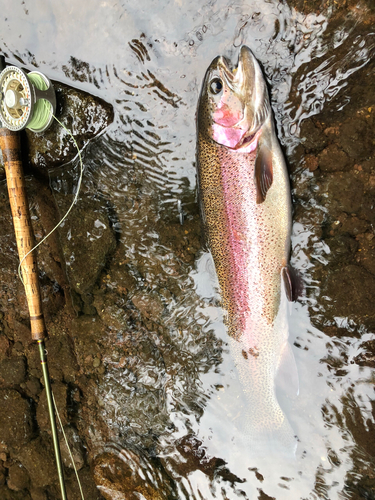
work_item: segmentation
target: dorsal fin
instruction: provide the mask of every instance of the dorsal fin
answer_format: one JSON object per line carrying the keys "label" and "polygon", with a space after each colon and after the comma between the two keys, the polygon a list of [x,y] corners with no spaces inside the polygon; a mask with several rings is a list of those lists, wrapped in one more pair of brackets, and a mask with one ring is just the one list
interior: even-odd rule
{"label": "dorsal fin", "polygon": [[257,193],[257,204],[263,203],[266,197],[267,193],[271,186],[273,181],[273,176],[272,155],[271,150],[264,144],[260,144],[258,148],[257,155],[255,162],[255,170],[254,174]]}

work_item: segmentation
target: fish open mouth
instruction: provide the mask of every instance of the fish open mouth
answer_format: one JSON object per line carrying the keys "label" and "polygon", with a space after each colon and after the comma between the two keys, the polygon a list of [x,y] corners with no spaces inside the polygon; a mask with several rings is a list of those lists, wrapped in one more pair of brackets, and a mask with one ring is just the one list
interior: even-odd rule
{"label": "fish open mouth", "polygon": [[243,140],[242,141],[241,147],[242,146],[246,145],[252,142],[255,137],[256,133],[254,133],[246,137],[245,136]]}
{"label": "fish open mouth", "polygon": [[255,150],[261,130],[260,126],[256,131],[244,136],[237,146],[233,149],[240,150],[245,149],[247,153],[247,151],[251,151]]}
{"label": "fish open mouth", "polygon": [[212,137],[214,141],[232,149],[244,152],[252,152],[256,147],[258,138],[263,125],[269,113],[270,109],[266,85],[259,64],[251,51],[247,46],[242,46],[236,63],[223,56],[218,56],[212,63],[212,70],[208,84],[208,90],[211,94],[213,105],[213,114]]}
{"label": "fish open mouth", "polygon": [[233,63],[231,60],[224,56],[220,56],[218,63],[221,67],[226,75],[230,80],[237,79],[245,80],[245,79],[254,75],[255,68],[254,67],[254,61],[255,59],[250,49],[246,46],[242,46],[236,63]]}

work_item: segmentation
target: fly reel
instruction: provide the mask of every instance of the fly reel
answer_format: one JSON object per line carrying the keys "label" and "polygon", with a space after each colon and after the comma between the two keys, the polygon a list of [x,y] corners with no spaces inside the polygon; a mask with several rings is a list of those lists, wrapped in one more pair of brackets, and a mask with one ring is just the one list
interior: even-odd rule
{"label": "fly reel", "polygon": [[36,71],[28,73],[14,66],[7,66],[0,74],[0,120],[6,128],[13,131],[17,131],[27,128],[34,132],[42,132],[50,126],[53,120],[56,109],[56,98],[54,89],[50,80],[44,75]]}

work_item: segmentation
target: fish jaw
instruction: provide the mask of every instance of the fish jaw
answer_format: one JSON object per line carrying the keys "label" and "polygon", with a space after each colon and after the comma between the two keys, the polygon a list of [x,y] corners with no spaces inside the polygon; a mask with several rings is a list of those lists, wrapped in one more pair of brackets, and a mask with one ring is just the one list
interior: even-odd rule
{"label": "fish jaw", "polygon": [[266,119],[270,111],[270,107],[266,85],[258,62],[248,47],[243,46],[240,51],[239,58],[236,66],[232,68],[229,61],[221,55],[213,60],[206,73],[199,102],[198,115],[198,129],[217,143],[235,150],[245,147],[247,151],[255,150],[256,144],[250,148],[250,144]]}

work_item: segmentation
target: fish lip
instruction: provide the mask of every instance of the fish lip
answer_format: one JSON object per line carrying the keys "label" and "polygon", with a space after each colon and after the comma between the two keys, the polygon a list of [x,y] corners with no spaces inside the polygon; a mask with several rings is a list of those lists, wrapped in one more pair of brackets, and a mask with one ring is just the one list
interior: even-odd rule
{"label": "fish lip", "polygon": [[254,72],[254,64],[256,60],[256,59],[253,53],[250,48],[245,45],[242,45],[240,49],[237,66],[242,65],[248,70],[251,68],[252,72]]}
{"label": "fish lip", "polygon": [[257,68],[258,64],[251,50],[247,46],[243,45],[240,50],[237,63],[235,75],[235,79],[238,87],[243,89],[247,87],[254,88],[254,82],[257,77]]}
{"label": "fish lip", "polygon": [[227,86],[232,90],[234,90],[233,82],[235,77],[234,73],[234,69],[232,64],[230,60],[223,56],[219,56],[217,61],[217,65],[220,72],[220,75],[224,80]]}
{"label": "fish lip", "polygon": [[232,63],[229,59],[224,56],[219,56],[218,59],[218,66],[221,66],[226,73],[227,73],[229,77],[233,76],[233,65]]}
{"label": "fish lip", "polygon": [[256,59],[252,52],[250,48],[245,45],[241,46],[236,65],[231,60],[224,56],[218,56],[216,59],[217,66],[222,68],[227,77],[233,79],[238,70],[243,67],[246,73],[254,74],[254,63],[256,63]]}
{"label": "fish lip", "polygon": [[246,87],[252,86],[254,81],[257,77],[257,61],[251,50],[246,45],[242,45],[238,57],[237,63],[235,64],[224,56],[218,56],[217,61],[217,65],[222,77],[227,85],[232,91],[236,89],[242,93],[244,93]]}

